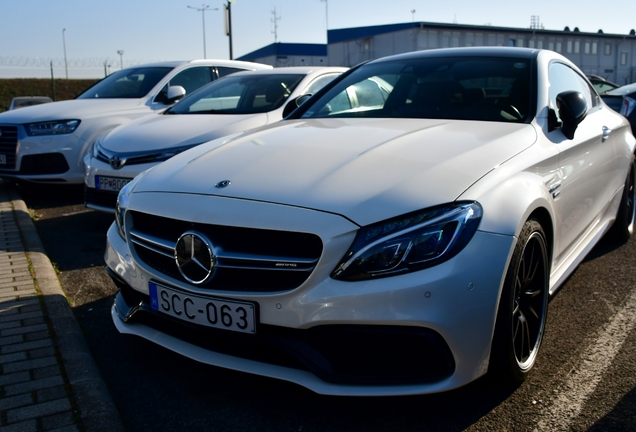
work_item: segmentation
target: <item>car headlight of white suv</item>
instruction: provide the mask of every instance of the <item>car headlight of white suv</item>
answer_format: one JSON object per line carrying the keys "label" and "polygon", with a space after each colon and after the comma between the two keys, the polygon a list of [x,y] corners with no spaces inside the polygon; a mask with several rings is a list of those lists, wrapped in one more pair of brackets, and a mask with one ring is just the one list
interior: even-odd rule
{"label": "car headlight of white suv", "polygon": [[463,249],[473,236],[477,229],[482,216],[482,207],[476,202],[450,204],[412,213],[361,228],[352,245],[332,274],[333,279],[352,281],[388,276],[414,271],[439,264],[453,257]]}
{"label": "car headlight of white suv", "polygon": [[69,120],[64,120],[50,121],[26,124],[25,127],[27,135],[31,136],[54,135],[70,134],[76,130],[81,121],[77,119],[73,119]]}

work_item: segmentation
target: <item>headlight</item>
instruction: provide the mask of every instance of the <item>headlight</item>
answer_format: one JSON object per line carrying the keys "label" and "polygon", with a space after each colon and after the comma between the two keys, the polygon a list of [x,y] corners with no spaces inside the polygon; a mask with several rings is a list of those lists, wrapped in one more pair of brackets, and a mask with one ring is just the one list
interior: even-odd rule
{"label": "headlight", "polygon": [[69,134],[75,131],[80,124],[80,120],[61,120],[57,121],[53,121],[25,124],[27,135],[31,136],[54,135]]}
{"label": "headlight", "polygon": [[118,229],[119,233],[124,240],[126,240],[125,225],[124,226],[125,216],[126,210],[128,209],[130,196],[138,182],[148,170],[146,170],[138,175],[131,181],[128,183],[119,191],[116,204],[115,217],[116,224]]}
{"label": "headlight", "polygon": [[331,275],[335,279],[351,281],[382,277],[414,271],[433,266],[450,259],[462,250],[474,235],[482,216],[482,208],[477,202],[455,203],[416,212],[369,226],[360,229],[351,247]]}
{"label": "headlight", "polygon": [[97,139],[93,144],[91,152],[92,157],[95,159],[99,159],[100,157],[100,139]]}

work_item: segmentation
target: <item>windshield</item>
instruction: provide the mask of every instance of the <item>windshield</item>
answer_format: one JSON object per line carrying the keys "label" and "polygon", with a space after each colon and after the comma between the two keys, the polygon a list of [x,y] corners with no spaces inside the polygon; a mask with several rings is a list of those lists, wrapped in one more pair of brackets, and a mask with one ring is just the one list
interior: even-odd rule
{"label": "windshield", "polygon": [[144,96],[164,77],[174,69],[171,67],[141,67],[137,68],[121,70],[110,75],[94,85],[77,97],[78,99],[99,98],[140,98]]}
{"label": "windshield", "polygon": [[431,57],[386,61],[364,65],[345,78],[309,107],[301,118],[362,117],[452,119],[515,122],[525,122],[531,112],[530,59],[477,57]]}
{"label": "windshield", "polygon": [[274,74],[258,75],[253,73],[240,76],[228,76],[203,87],[190,95],[168,110],[165,114],[252,114],[272,111],[282,106],[285,101],[305,76],[304,74]]}

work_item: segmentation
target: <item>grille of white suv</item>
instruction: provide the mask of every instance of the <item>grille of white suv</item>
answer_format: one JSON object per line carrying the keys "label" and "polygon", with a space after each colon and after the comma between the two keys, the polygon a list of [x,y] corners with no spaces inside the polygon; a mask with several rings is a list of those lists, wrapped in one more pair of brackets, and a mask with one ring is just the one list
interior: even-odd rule
{"label": "grille of white suv", "polygon": [[13,126],[0,126],[0,154],[5,155],[5,165],[0,165],[0,169],[15,169],[16,159],[16,153],[18,138],[18,134],[17,127]]}

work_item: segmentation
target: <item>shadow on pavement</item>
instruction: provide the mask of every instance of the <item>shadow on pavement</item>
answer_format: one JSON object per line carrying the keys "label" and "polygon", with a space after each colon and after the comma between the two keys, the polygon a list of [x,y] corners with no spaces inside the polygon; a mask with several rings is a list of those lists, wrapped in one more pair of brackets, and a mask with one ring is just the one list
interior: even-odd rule
{"label": "shadow on pavement", "polygon": [[612,411],[599,420],[591,427],[587,430],[592,432],[623,431],[636,430],[636,410],[633,408],[636,407],[636,388],[634,388],[624,396],[617,404]]}

